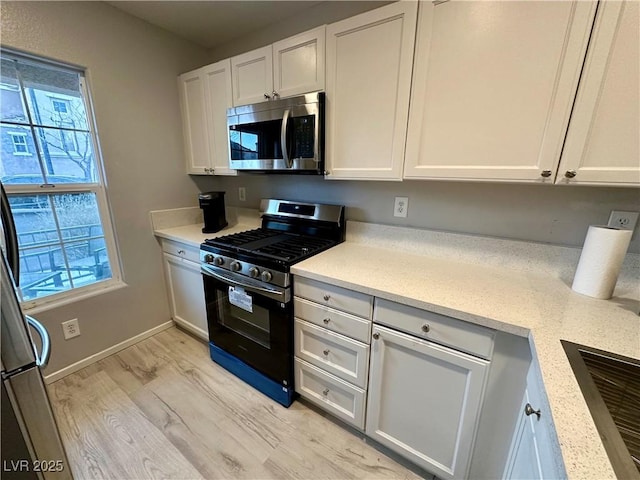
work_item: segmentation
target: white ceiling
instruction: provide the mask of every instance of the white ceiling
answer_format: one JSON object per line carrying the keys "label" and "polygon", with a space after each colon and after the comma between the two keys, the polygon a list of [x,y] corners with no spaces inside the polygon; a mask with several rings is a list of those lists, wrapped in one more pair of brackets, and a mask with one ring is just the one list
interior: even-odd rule
{"label": "white ceiling", "polygon": [[324,2],[311,0],[305,1],[219,1],[108,1],[112,6],[167,30],[204,47],[211,48],[218,46],[282,20]]}

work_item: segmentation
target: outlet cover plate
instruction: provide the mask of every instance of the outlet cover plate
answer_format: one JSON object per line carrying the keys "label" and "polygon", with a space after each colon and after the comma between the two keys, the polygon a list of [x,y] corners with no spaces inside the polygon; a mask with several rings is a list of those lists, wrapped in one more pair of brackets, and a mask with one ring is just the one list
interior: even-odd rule
{"label": "outlet cover plate", "polygon": [[607,226],[627,230],[634,230],[640,213],[636,212],[617,211],[613,210],[610,215],[609,220]]}
{"label": "outlet cover plate", "polygon": [[63,332],[65,340],[73,338],[80,335],[80,331],[78,322],[77,318],[66,321],[62,323]]}
{"label": "outlet cover plate", "polygon": [[394,208],[394,217],[401,217],[405,218],[407,217],[409,197],[395,197]]}

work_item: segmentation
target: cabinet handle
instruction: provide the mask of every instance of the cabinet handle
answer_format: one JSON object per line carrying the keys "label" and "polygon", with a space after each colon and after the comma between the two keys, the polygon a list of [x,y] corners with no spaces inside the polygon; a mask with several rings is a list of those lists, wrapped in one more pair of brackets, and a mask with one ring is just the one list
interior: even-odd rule
{"label": "cabinet handle", "polygon": [[323,390],[322,394],[325,396],[327,396],[330,390],[327,388],[324,390]]}
{"label": "cabinet handle", "polygon": [[323,297],[324,301],[329,301],[330,297],[330,295],[326,294]]}
{"label": "cabinet handle", "polygon": [[264,98],[266,99],[270,99],[271,97],[269,94],[265,93],[264,94]]}
{"label": "cabinet handle", "polygon": [[272,93],[273,98],[275,99],[275,98],[280,96],[279,93],[278,93],[274,90]]}
{"label": "cabinet handle", "polygon": [[177,251],[178,255],[182,255],[185,254],[185,250],[180,249]]}
{"label": "cabinet handle", "polygon": [[374,338],[372,339],[378,340],[380,336],[380,334],[376,332],[377,333],[373,333],[372,337]]}
{"label": "cabinet handle", "polygon": [[566,171],[564,176],[567,178],[574,178],[577,174],[577,172],[573,170],[570,170]]}
{"label": "cabinet handle", "polygon": [[326,176],[330,176],[331,172],[327,170],[326,170],[322,173]]}
{"label": "cabinet handle", "polygon": [[426,324],[422,325],[421,329],[424,333],[428,333],[430,330],[430,326],[429,324]]}
{"label": "cabinet handle", "polygon": [[544,170],[541,172],[541,176],[545,178],[546,178],[550,177],[552,173],[551,170]]}
{"label": "cabinet handle", "polygon": [[541,416],[541,412],[540,409],[536,410],[534,410],[532,406],[528,403],[527,403],[525,407],[525,414],[528,416],[532,416],[530,415],[535,414],[539,420]]}
{"label": "cabinet handle", "polygon": [[330,320],[330,318],[326,318],[324,319],[323,320],[324,324],[327,325],[329,324]]}
{"label": "cabinet handle", "polygon": [[325,356],[329,356],[327,355],[331,352],[330,351],[329,349],[325,349],[324,351],[323,349],[323,353]]}

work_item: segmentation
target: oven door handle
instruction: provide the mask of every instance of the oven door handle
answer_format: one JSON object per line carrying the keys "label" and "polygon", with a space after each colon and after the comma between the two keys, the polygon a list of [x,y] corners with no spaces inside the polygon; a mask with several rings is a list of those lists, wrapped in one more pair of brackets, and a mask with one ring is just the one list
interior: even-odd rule
{"label": "oven door handle", "polygon": [[243,288],[246,290],[265,295],[270,298],[284,302],[289,301],[286,289],[283,291],[274,289],[270,289],[247,284],[236,280],[226,275],[220,274],[207,265],[201,265],[201,272],[206,275],[213,277],[222,282]]}

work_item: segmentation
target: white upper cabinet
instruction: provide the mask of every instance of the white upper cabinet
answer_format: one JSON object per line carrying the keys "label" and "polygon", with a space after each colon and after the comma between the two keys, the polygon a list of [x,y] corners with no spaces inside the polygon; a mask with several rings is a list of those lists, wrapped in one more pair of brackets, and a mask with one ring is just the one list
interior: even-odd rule
{"label": "white upper cabinet", "polygon": [[[558,183],[634,186],[640,185],[640,113],[640,82],[639,78],[640,44],[640,4],[636,1],[618,2],[604,1],[599,8],[571,120],[558,174]],[[570,178],[565,177],[567,171]]]}
{"label": "white upper cabinet", "polygon": [[182,116],[184,144],[186,160],[187,173],[193,173],[198,174],[209,173],[210,161],[206,111],[204,97],[205,82],[202,73],[202,68],[194,71],[183,74],[178,77],[179,96]]}
{"label": "white upper cabinet", "polygon": [[329,179],[362,179],[401,180],[405,145],[417,11],[417,2],[397,2],[344,20],[327,26],[326,131],[326,162]]}
{"label": "white upper cabinet", "polygon": [[276,43],[232,58],[233,100],[234,106],[244,105],[268,100],[297,95],[324,89],[325,33],[325,25]]}
{"label": "white upper cabinet", "polygon": [[444,3],[424,2],[420,4],[416,53],[404,173],[405,178],[434,178],[503,181],[553,182],[555,176],[596,9],[596,2],[552,2],[542,1],[512,2],[496,1],[466,2],[449,1]]}
{"label": "white upper cabinet", "polygon": [[273,88],[279,97],[285,97],[303,94],[310,92],[324,90],[325,80],[325,25],[273,44]]}
{"label": "white upper cabinet", "polygon": [[261,48],[231,58],[233,86],[233,102],[234,106],[249,104],[265,101],[271,98],[273,90],[272,49],[271,45]]}
{"label": "white upper cabinet", "polygon": [[227,135],[226,110],[232,106],[231,87],[231,73],[230,60],[228,59],[178,76],[179,91],[182,114],[186,162],[186,169],[188,174],[202,174],[235,175],[236,171],[229,168],[229,144]]}
{"label": "white upper cabinet", "polygon": [[205,85],[204,89],[208,131],[209,150],[213,172],[217,175],[234,175],[238,172],[229,168],[229,140],[227,128],[227,109],[232,107],[231,61],[227,59],[201,69]]}

